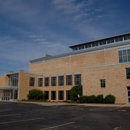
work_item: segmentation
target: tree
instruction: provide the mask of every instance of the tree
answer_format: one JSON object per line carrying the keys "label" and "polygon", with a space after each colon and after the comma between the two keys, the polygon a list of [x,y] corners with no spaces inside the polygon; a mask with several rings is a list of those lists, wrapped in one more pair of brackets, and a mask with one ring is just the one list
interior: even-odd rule
{"label": "tree", "polygon": [[82,95],[82,86],[80,85],[76,86],[75,86],[72,88],[71,89],[69,93],[70,97],[71,100],[75,101],[79,100],[79,99]]}
{"label": "tree", "polygon": [[32,89],[34,90],[30,90],[28,96],[27,94],[29,100],[30,99],[36,99],[34,100],[44,99],[44,98],[46,95],[46,93],[42,91],[37,89]]}

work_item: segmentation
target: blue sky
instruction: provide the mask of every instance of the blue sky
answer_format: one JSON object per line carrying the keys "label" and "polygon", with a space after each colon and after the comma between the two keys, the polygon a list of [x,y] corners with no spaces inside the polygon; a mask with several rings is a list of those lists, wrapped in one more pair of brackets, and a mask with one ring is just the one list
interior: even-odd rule
{"label": "blue sky", "polygon": [[55,55],[71,51],[68,46],[85,42],[102,38],[120,34],[130,32],[130,19],[129,15],[130,11],[130,0],[69,0],[0,0],[0,75],[4,74],[4,72],[13,71],[17,72],[20,69],[24,69],[22,70],[28,71],[28,61],[32,59],[42,57],[46,54]]}

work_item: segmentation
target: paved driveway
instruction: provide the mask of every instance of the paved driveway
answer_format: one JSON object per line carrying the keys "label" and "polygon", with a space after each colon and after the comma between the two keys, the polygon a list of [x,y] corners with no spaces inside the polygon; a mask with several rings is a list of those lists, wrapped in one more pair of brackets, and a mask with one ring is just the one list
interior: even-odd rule
{"label": "paved driveway", "polygon": [[0,102],[0,130],[74,130],[125,130],[129,130],[130,128],[130,107],[107,107],[103,106],[103,107],[86,106],[68,105],[64,105],[44,106],[36,104],[21,103],[7,102]]}

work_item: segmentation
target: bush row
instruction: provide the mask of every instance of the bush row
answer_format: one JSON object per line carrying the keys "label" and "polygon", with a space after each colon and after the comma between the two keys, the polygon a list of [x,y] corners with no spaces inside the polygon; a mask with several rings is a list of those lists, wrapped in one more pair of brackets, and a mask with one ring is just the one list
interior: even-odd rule
{"label": "bush row", "polygon": [[116,97],[110,94],[108,95],[104,98],[103,99],[103,94],[102,94],[95,96],[96,95],[86,96],[81,96],[80,98],[80,102],[83,103],[115,103],[116,98],[114,98]]}

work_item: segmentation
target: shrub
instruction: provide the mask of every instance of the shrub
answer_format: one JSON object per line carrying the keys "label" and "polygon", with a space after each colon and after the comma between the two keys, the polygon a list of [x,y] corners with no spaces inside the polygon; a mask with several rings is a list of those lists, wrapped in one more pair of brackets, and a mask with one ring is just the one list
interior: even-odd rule
{"label": "shrub", "polygon": [[103,103],[104,102],[103,95],[104,94],[99,94],[101,95],[97,95],[96,102],[99,103]]}
{"label": "shrub", "polygon": [[90,95],[92,96],[88,96],[87,102],[90,103],[96,103],[96,96],[94,95]]}
{"label": "shrub", "polygon": [[82,96],[82,86],[80,85],[76,86],[75,86],[72,88],[71,89],[69,93],[70,99],[74,101],[80,100],[79,99],[78,95]]}
{"label": "shrub", "polygon": [[105,97],[105,102],[108,103],[115,103],[116,98],[114,98],[116,97],[110,94]]}
{"label": "shrub", "polygon": [[27,94],[28,99],[33,99],[37,100],[42,99],[45,97],[46,93],[42,91],[37,89],[32,89],[34,90],[30,90],[28,96]]}
{"label": "shrub", "polygon": [[80,103],[87,103],[88,97],[89,96],[81,96],[80,99]]}
{"label": "shrub", "polygon": [[26,99],[22,99],[21,101],[26,101]]}

